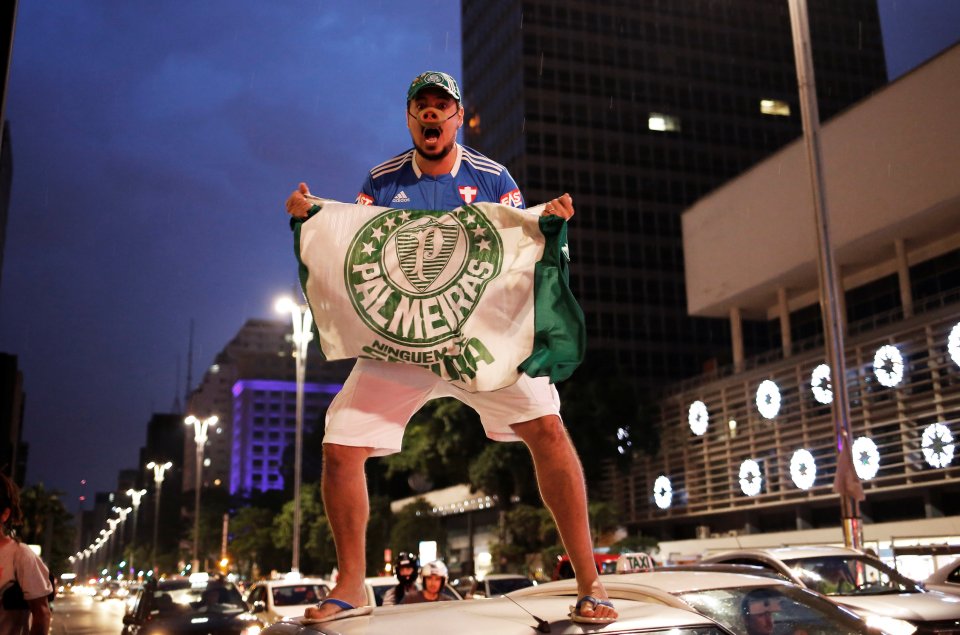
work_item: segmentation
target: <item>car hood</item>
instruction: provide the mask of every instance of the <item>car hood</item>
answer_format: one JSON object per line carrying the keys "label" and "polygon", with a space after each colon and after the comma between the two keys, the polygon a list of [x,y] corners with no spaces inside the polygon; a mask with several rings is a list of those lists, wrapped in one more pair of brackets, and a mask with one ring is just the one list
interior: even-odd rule
{"label": "car hood", "polygon": [[153,620],[153,625],[178,633],[206,632],[227,628],[240,630],[254,623],[250,614],[242,611],[195,613],[184,615],[176,615],[160,617]]}
{"label": "car hood", "polygon": [[951,596],[937,592],[920,593],[882,594],[870,596],[832,596],[828,598],[861,614],[869,613],[912,621],[934,621],[960,619],[960,597]]}

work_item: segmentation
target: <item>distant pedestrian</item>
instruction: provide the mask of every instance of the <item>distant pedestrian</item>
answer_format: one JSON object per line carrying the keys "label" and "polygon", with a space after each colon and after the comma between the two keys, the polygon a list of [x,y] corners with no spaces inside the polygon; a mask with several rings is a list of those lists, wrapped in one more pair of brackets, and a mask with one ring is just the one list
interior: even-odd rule
{"label": "distant pedestrian", "polygon": [[22,515],[19,499],[19,490],[14,482],[0,473],[0,592],[2,596],[2,607],[0,611],[0,635],[45,635],[49,632],[51,619],[49,597],[53,591],[48,568],[30,548],[16,539],[15,528],[22,524]]}

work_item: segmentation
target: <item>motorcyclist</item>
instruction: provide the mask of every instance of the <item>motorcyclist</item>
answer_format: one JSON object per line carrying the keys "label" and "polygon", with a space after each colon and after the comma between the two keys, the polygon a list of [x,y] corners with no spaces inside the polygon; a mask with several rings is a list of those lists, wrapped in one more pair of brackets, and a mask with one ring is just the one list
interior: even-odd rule
{"label": "motorcyclist", "polygon": [[402,551],[398,553],[395,563],[395,573],[398,580],[398,584],[390,589],[384,594],[383,601],[383,605],[393,605],[402,603],[404,598],[409,593],[417,592],[416,584],[417,572],[419,565],[418,556],[411,552]]}

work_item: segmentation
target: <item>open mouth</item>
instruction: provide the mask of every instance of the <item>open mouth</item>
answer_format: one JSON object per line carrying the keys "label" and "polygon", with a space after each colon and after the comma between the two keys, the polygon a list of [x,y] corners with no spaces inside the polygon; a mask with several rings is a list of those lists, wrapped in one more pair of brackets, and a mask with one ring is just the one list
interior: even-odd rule
{"label": "open mouth", "polygon": [[429,141],[433,141],[437,140],[441,136],[441,132],[439,128],[429,127],[424,127],[422,133],[425,140]]}

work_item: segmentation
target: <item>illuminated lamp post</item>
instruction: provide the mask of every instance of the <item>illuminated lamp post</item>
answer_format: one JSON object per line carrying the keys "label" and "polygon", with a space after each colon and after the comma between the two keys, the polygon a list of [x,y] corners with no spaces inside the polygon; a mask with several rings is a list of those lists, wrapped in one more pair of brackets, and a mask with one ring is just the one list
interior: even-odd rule
{"label": "illuminated lamp post", "polygon": [[202,475],[204,447],[208,437],[208,430],[210,425],[215,425],[218,420],[218,416],[211,416],[201,420],[192,414],[185,418],[185,425],[194,427],[194,439],[196,446],[195,506],[193,553],[193,572],[199,571],[199,530],[200,496],[202,484]]}
{"label": "illuminated lamp post", "polygon": [[154,473],[155,491],[155,514],[152,545],[152,562],[155,570],[157,567],[157,555],[158,533],[160,513],[160,497],[165,471],[172,467],[172,462],[168,462],[161,464],[152,461],[147,464],[147,469],[152,469]]}
{"label": "illuminated lamp post", "polygon": [[299,304],[288,298],[282,298],[274,305],[277,312],[289,314],[292,320],[293,334],[292,339],[296,384],[296,406],[294,472],[294,509],[292,543],[292,556],[291,573],[299,574],[300,545],[302,456],[303,434],[304,389],[308,344],[313,339],[312,326],[312,315],[308,306]]}
{"label": "illuminated lamp post", "polygon": [[129,560],[131,569],[134,571],[134,576],[138,578],[134,562],[137,539],[137,527],[138,511],[142,497],[146,493],[146,489],[130,489],[126,490],[126,494],[132,498],[133,519],[132,528],[132,546],[130,560]]}

